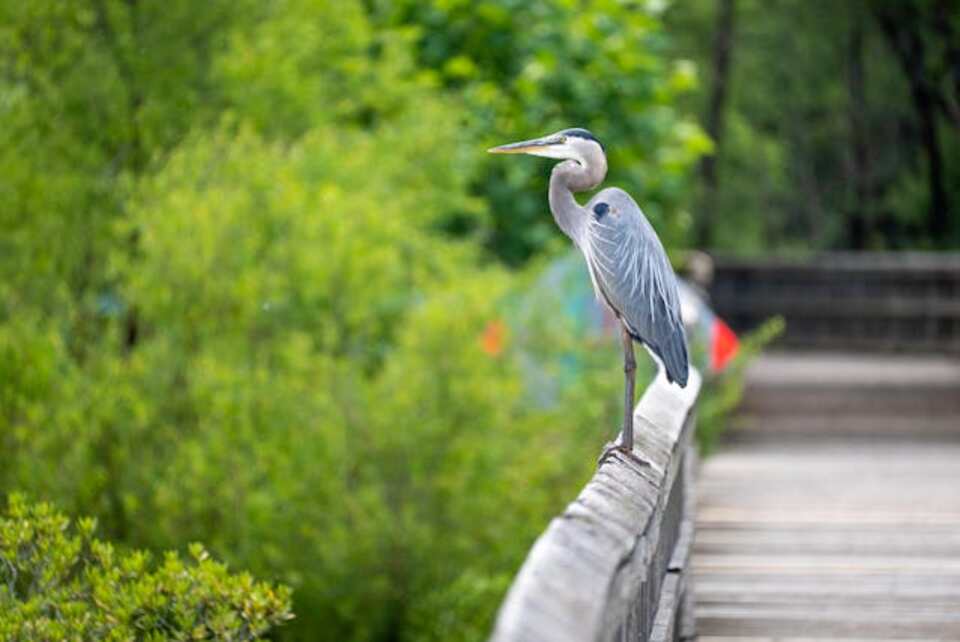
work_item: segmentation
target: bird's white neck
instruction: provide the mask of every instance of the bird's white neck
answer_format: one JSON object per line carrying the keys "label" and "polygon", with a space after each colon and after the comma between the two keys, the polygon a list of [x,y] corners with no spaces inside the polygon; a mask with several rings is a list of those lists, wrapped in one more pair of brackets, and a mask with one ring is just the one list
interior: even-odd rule
{"label": "bird's white neck", "polygon": [[584,164],[569,160],[557,164],[552,170],[549,187],[549,203],[551,211],[558,225],[564,233],[579,245],[586,222],[587,214],[574,197],[575,192],[587,191],[596,187],[603,181],[607,170],[606,160],[601,154],[595,159],[590,159]]}

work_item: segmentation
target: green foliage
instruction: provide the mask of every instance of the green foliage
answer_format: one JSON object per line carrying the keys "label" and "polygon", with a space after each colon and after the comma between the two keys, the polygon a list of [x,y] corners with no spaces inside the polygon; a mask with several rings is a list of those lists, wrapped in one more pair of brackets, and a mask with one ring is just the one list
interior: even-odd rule
{"label": "green foliage", "polygon": [[780,317],[773,317],[760,326],[743,337],[736,357],[723,372],[707,382],[708,386],[699,403],[697,421],[697,439],[702,453],[707,455],[714,449],[725,428],[730,415],[736,409],[742,398],[745,378],[744,371],[751,361],[768,345],[784,332],[785,321]]}
{"label": "green foliage", "polygon": [[0,637],[5,640],[152,640],[205,640],[244,641],[261,639],[267,632],[291,619],[289,589],[258,582],[246,574],[231,574],[225,565],[212,560],[201,545],[191,545],[188,560],[169,552],[156,564],[147,553],[117,551],[112,545],[94,538],[95,520],[86,518],[73,522],[47,504],[27,504],[21,496],[13,495],[6,513],[0,516]]}
{"label": "green foliage", "polygon": [[[827,249],[871,249],[944,248],[960,246],[960,218],[954,214],[960,201],[960,84],[948,79],[957,59],[960,25],[955,3],[931,1],[851,0],[839,3],[820,0],[735,0],[733,26],[729,41],[730,71],[725,84],[724,134],[716,155],[717,191],[703,198],[696,215],[707,219],[714,248],[733,253],[800,252]],[[693,59],[704,72],[704,88],[711,89],[717,15],[723,0],[690,0],[672,3],[663,18],[672,35],[672,54]],[[941,182],[947,194],[944,216],[954,213],[945,230],[933,236],[926,221],[931,217],[930,157],[911,84],[911,75],[930,91],[941,164]],[[899,31],[894,40],[920,57],[908,72],[877,17],[887,13]],[[696,97],[702,113],[706,114],[711,92],[703,91]]]}
{"label": "green foliage", "polygon": [[418,642],[441,642],[449,640],[484,640],[489,636],[491,629],[490,606],[499,604],[513,579],[513,573],[503,573],[492,577],[469,569],[450,583],[434,588],[422,599],[418,600],[411,613],[411,628],[415,633],[409,638]]}
{"label": "green foliage", "polygon": [[[484,2],[403,0],[399,2],[374,2],[384,23],[418,26],[417,53],[422,65],[434,71],[445,86],[459,90],[467,107],[467,132],[486,146],[527,138],[570,126],[589,127],[607,146],[611,169],[608,183],[630,190],[669,245],[684,241],[689,225],[690,167],[711,145],[697,124],[676,107],[677,99],[697,87],[696,68],[688,61],[671,59],[667,52],[668,39],[654,3],[629,3],[595,0],[577,3],[575,10],[569,2],[523,2],[515,0],[488,0]],[[518,263],[562,239],[547,211],[543,197],[549,172],[546,161],[505,162],[502,158],[487,158],[473,178],[474,189],[489,203],[494,226],[486,236],[487,246],[508,263]]]}
{"label": "green foliage", "polygon": [[[620,178],[635,188],[670,241],[682,238],[685,170],[706,144],[700,131],[672,106],[693,80],[691,67],[664,59],[665,34],[655,13],[596,1],[578,21],[565,2],[471,5],[481,19],[471,27],[466,4],[396,5],[396,14],[359,1],[288,0],[266,4],[91,0],[73,3],[0,1],[0,115],[0,194],[4,195],[0,249],[0,493],[23,490],[75,513],[92,515],[117,546],[159,551],[202,540],[219,559],[292,587],[297,618],[274,635],[287,640],[475,640],[484,638],[503,592],[536,536],[592,472],[595,452],[615,431],[622,385],[615,342],[583,341],[549,298],[533,297],[520,325],[504,323],[505,311],[529,290],[542,259],[520,272],[495,264],[483,244],[513,261],[548,248],[557,234],[545,213],[542,164],[493,164],[481,153],[496,131],[525,135],[578,121],[606,134]],[[207,562],[196,560],[182,567],[218,579],[231,601],[261,596],[260,586],[229,581]],[[534,362],[543,376],[563,382],[543,404],[529,376]],[[504,18],[509,8],[543,27],[526,33]],[[166,562],[149,574],[148,588],[164,585]],[[110,569],[142,556],[117,552]]]}
{"label": "green foliage", "polygon": [[69,338],[81,346],[95,322],[96,297],[105,276],[103,265],[109,245],[119,242],[112,227],[132,189],[131,177],[144,170],[153,158],[174,146],[191,124],[210,113],[209,63],[220,43],[215,33],[230,24],[237,2],[216,0],[199,6],[186,0],[129,2],[111,0],[64,3],[51,0],[32,2],[0,1],[0,119],[5,124],[0,130],[0,224],[6,232],[0,242],[0,277],[16,294],[6,305],[22,301],[49,309],[71,308],[67,317],[78,336]]}

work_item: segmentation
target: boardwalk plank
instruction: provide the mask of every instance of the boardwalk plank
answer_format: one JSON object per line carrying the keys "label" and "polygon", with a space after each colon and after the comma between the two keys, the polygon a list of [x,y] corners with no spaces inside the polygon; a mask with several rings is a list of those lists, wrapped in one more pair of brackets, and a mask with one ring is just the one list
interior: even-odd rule
{"label": "boardwalk plank", "polygon": [[[762,361],[750,374],[749,394],[750,420],[719,453],[705,461],[700,474],[693,580],[700,642],[752,642],[844,639],[960,640],[960,419],[954,411],[960,399],[960,365],[940,359],[888,359],[802,355],[795,360],[782,355]],[[953,396],[925,406],[908,402],[910,385],[931,387]],[[803,422],[804,413],[816,407],[815,391],[819,385],[830,385],[827,410]],[[914,375],[914,382],[897,378],[905,372]],[[886,413],[892,406],[911,413]],[[802,412],[790,412],[791,398]],[[897,396],[881,404],[883,394]]]}

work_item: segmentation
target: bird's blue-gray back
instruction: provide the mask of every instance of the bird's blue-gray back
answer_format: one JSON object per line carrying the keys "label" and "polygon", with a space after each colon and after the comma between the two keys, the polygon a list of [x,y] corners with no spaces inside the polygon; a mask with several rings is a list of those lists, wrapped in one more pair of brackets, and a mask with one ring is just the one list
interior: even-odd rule
{"label": "bird's blue-gray back", "polygon": [[675,277],[662,245],[652,227],[634,200],[624,190],[609,188],[598,193],[586,206],[589,218],[579,243],[587,260],[593,282],[599,293],[621,318],[634,338],[643,342],[662,359],[669,380],[685,385],[688,377],[688,359]]}

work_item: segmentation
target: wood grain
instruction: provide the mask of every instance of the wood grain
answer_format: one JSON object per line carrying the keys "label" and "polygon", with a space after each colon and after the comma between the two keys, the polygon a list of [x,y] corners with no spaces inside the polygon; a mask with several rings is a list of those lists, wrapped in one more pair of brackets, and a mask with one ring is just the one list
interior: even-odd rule
{"label": "wood grain", "polygon": [[693,410],[700,387],[700,375],[693,370],[687,387],[683,390],[660,377],[647,388],[635,411],[636,453],[650,464],[644,467],[619,454],[607,459],[581,493],[535,543],[500,608],[491,642],[602,642],[627,639],[663,641],[679,639],[682,634],[692,635],[694,620],[687,612],[692,605],[687,589],[693,526],[692,457]]}
{"label": "wood grain", "polygon": [[[719,453],[704,462],[698,486],[697,533],[693,559],[697,625],[701,642],[763,642],[769,640],[960,640],[960,411],[960,365],[942,359],[886,358],[805,354],[768,356],[749,372],[747,407],[752,416]],[[803,418],[815,406],[818,386],[825,392],[827,412],[812,414],[813,422]],[[930,399],[928,405],[910,401],[912,386],[918,399]],[[931,388],[947,398],[925,397]]]}

